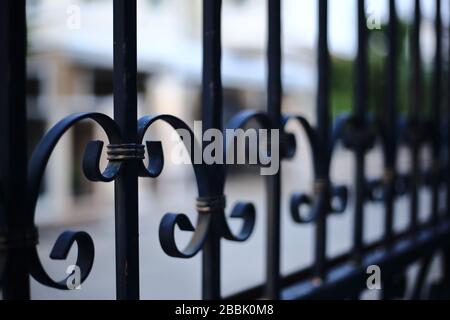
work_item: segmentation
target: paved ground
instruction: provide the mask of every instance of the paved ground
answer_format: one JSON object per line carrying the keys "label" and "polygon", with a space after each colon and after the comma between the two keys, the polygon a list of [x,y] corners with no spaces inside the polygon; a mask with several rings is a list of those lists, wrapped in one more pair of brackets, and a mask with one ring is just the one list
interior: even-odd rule
{"label": "paved ground", "polygon": [[[190,179],[183,182],[159,184],[140,195],[141,216],[140,221],[141,293],[142,299],[193,299],[200,298],[201,283],[200,276],[201,255],[189,260],[181,260],[168,257],[160,249],[157,231],[162,215],[166,212],[185,212],[195,219],[194,208],[195,190]],[[226,295],[259,283],[264,282],[265,236],[266,225],[264,181],[261,177],[244,176],[231,178],[227,186],[229,205],[238,200],[252,200],[257,206],[257,220],[256,229],[251,239],[242,245],[222,241],[222,277],[223,293]],[[112,196],[109,205],[90,209],[101,212],[102,219],[98,222],[80,226],[72,225],[71,229],[88,231],[94,239],[96,248],[95,264],[91,275],[80,291],[62,292],[46,288],[32,281],[32,294],[34,299],[113,299],[115,294],[114,230],[112,202]],[[293,191],[308,190],[310,185],[311,163],[307,159],[308,150],[300,152],[298,159],[285,164],[283,182],[282,243],[282,269],[283,275],[310,264],[312,260],[313,233],[310,226],[298,226],[292,222],[287,211],[288,197]],[[328,240],[329,255],[333,256],[349,249],[351,245],[352,202],[344,215],[330,218],[330,234]],[[56,278],[62,278],[67,266],[74,261],[74,251],[68,262],[51,261],[47,257],[53,243],[63,228],[43,228],[39,250],[47,270]],[[365,228],[367,241],[376,239],[382,234],[383,212],[380,205],[371,204],[367,205]],[[333,174],[335,181],[344,182],[352,186],[353,159],[349,153],[340,152],[333,164]],[[401,229],[407,226],[408,208],[407,199],[400,199],[397,204],[396,227]],[[381,171],[381,154],[375,151],[368,159],[368,175],[378,175]],[[429,202],[429,196],[425,193],[421,194],[422,212],[426,213]],[[180,234],[178,240],[182,243],[187,239],[185,234]],[[233,223],[232,227],[240,227]]]}

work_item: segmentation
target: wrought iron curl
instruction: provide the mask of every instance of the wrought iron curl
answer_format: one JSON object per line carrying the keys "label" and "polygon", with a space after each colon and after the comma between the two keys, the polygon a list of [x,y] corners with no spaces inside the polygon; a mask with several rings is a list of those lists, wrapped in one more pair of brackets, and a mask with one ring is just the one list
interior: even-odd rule
{"label": "wrought iron curl", "polygon": [[[398,125],[399,136],[398,137],[398,143],[407,147],[411,150],[415,149],[418,150],[422,149],[427,144],[431,144],[434,134],[433,135],[434,130],[439,130],[439,128],[434,128],[429,121],[427,121],[408,116],[400,119]],[[434,175],[441,179],[441,183],[444,183],[446,168],[436,161],[434,160],[430,169],[422,172],[419,176],[421,183],[427,186],[430,186]],[[396,196],[402,196],[407,194],[410,186],[414,183],[410,174],[401,174],[398,173],[390,179],[394,179],[395,191]],[[380,135],[382,139],[383,149],[385,153],[388,152],[387,147],[389,141],[387,141],[393,137],[388,137],[383,130],[380,130]],[[379,201],[384,200],[381,197]],[[381,129],[381,124],[378,125]]]}
{"label": "wrought iron curl", "polygon": [[[256,220],[256,211],[255,207],[252,203],[244,202],[238,202],[234,207],[229,218],[238,218],[243,220],[243,225],[238,235],[234,235],[229,226],[225,218],[222,221],[223,237],[228,240],[236,242],[243,242],[249,239],[253,231]],[[271,126],[271,121],[266,113],[259,112],[252,110],[248,110],[237,113],[233,118],[232,117],[226,126],[227,130],[231,130],[235,131],[239,129],[243,129],[252,122],[255,122],[260,129],[270,130]],[[224,145],[224,160],[226,161],[228,153],[233,144],[233,141],[226,141]],[[259,152],[259,145],[258,150]]]}
{"label": "wrought iron curl", "polygon": [[[100,125],[107,135],[109,142],[116,144],[120,143],[120,131],[115,122],[109,117],[100,113],[76,113],[65,118],[55,125],[44,137],[35,150],[29,164],[28,173],[28,179],[27,206],[29,221],[29,225],[34,225],[35,211],[42,180],[48,162],[57,144],[66,132],[81,121],[91,120]],[[60,235],[54,245],[49,258],[56,260],[65,260],[74,244],[76,243],[78,248],[78,253],[76,261],[76,265],[80,268],[81,276],[81,283],[87,279],[92,268],[94,260],[94,244],[92,239],[87,233],[83,232],[66,231]],[[100,140],[87,144],[83,162],[83,168],[86,175],[90,180],[109,182],[114,180],[118,173],[121,167],[121,162],[109,161],[105,170],[102,173],[99,168],[99,162],[103,144]],[[70,275],[65,279],[58,281],[53,280],[47,273],[41,263],[38,252],[36,245],[31,251],[31,268],[30,272],[33,277],[42,284],[57,289],[68,290],[67,281]],[[34,241],[37,246],[37,233]]]}
{"label": "wrought iron curl", "polygon": [[[356,152],[361,152],[366,153],[375,147],[375,143],[379,140],[381,144],[383,153],[385,157],[392,152],[398,152],[398,149],[391,150],[392,141],[389,139],[399,139],[396,137],[387,136],[387,130],[384,131],[383,124],[369,117],[348,116],[343,118],[344,142],[345,147]],[[365,199],[370,202],[381,203],[385,201],[388,192],[392,192],[394,196],[401,196],[407,193],[409,180],[407,176],[397,175],[395,168],[386,168],[381,178],[377,179],[366,179],[365,188]]]}
{"label": "wrought iron curl", "polygon": [[[211,218],[211,214],[199,214],[196,226],[195,228],[187,215],[183,214],[168,213],[163,218],[159,227],[159,233],[160,243],[164,252],[173,257],[186,259],[195,256],[202,248],[208,234]],[[208,172],[204,164],[199,164],[195,163],[194,154],[200,150],[200,145],[196,138],[194,133],[186,123],[177,117],[169,115],[160,115],[156,116],[145,116],[138,121],[138,141],[143,142],[146,133],[151,126],[157,122],[164,122],[168,124],[175,130],[184,130],[190,134],[190,146],[187,141],[183,141],[189,153],[197,183],[198,193],[199,198],[208,198]],[[150,141],[146,143],[149,161],[147,168],[141,161],[140,168],[141,176],[155,178],[162,173],[164,164],[164,154],[161,142]],[[175,234],[176,226],[182,231],[188,231],[194,233],[185,249],[179,249],[175,240]]]}
{"label": "wrought iron curl", "polygon": [[[299,116],[285,115],[283,119],[283,132],[290,121],[295,121],[304,131],[312,151],[312,159],[314,166],[315,181],[313,188],[313,194],[300,193],[296,193],[291,196],[290,205],[290,209],[291,215],[294,221],[301,224],[309,224],[315,222],[320,215],[324,213],[339,214],[345,212],[348,200],[348,190],[346,186],[333,186],[329,179],[324,179],[319,176],[317,165],[319,161],[325,161],[327,168],[330,168],[332,155],[336,145],[342,137],[343,133],[343,126],[338,123],[335,129],[332,133],[331,143],[323,159],[318,159],[324,155],[319,155],[316,129],[312,127],[305,117]],[[284,148],[290,151],[288,154],[292,156],[295,152],[296,145],[295,140],[290,139],[289,145]]]}
{"label": "wrought iron curl", "polygon": [[[421,147],[426,144],[429,144],[432,149],[434,145],[444,145],[446,141],[446,132],[445,125],[440,123],[436,125],[434,122],[429,119],[425,120],[422,120],[421,125],[422,128],[421,133],[422,138],[418,145]],[[436,180],[439,185],[445,184],[445,176],[446,170],[445,166],[444,161],[441,156],[433,156],[432,161],[430,167],[421,174],[421,181],[423,185],[428,186],[432,186],[435,180]]]}
{"label": "wrought iron curl", "polygon": [[[200,145],[194,133],[188,125],[179,118],[169,115],[161,115],[157,116],[147,116],[140,119],[138,123],[138,139],[142,142],[147,131],[153,124],[159,121],[167,123],[175,130],[184,130],[189,133],[191,145],[188,145],[188,141],[183,141],[190,155],[198,190],[197,208],[198,214],[198,219],[195,227],[188,217],[184,214],[169,213],[164,216],[160,224],[159,231],[159,236],[161,245],[164,252],[170,256],[174,257],[187,259],[192,257],[199,253],[202,249],[210,228],[211,216],[216,215],[220,217],[220,222],[222,233],[222,237],[228,240],[238,242],[246,241],[252,233],[255,222],[255,209],[253,205],[249,203],[240,202],[236,204],[231,213],[230,217],[243,220],[243,224],[239,233],[235,236],[229,227],[225,217],[226,200],[223,195],[211,195],[210,191],[208,175],[212,174],[205,165],[196,163],[194,158],[195,152],[201,152]],[[141,176],[154,178],[160,175],[163,169],[164,159],[164,154],[161,142],[157,141],[148,141],[147,148],[149,162],[146,168],[142,162],[140,165]],[[179,249],[175,240],[175,236],[176,226],[182,231],[188,231],[194,233],[185,249]],[[253,116],[247,117],[240,115],[236,119],[244,120],[244,123],[250,121]],[[221,187],[223,193],[224,186]]]}
{"label": "wrought iron curl", "polygon": [[[367,197],[369,201],[374,202],[381,203],[385,201],[389,193],[393,193],[393,197],[400,197],[406,195],[408,192],[410,181],[409,175],[398,173],[395,167],[386,167],[381,178],[369,180],[367,183]],[[414,133],[410,130],[417,130],[412,127],[407,129],[405,121],[401,120],[397,126],[400,134],[393,137],[388,134],[388,130],[385,123],[379,120],[374,122],[376,133],[380,140],[382,150],[385,160],[391,153],[398,153],[399,149],[394,147],[398,145],[402,142],[410,141],[421,135],[416,132]],[[406,138],[407,134],[410,138]],[[411,131],[408,133],[405,131]]]}

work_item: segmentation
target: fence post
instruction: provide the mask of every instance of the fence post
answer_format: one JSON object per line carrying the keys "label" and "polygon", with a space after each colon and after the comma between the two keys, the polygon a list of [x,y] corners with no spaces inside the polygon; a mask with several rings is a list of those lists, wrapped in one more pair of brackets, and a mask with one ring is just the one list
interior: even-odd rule
{"label": "fence post", "polygon": [[[268,46],[267,50],[268,60],[268,95],[267,99],[268,114],[271,121],[273,130],[280,130],[281,122],[282,89],[281,70],[281,0],[268,0]],[[266,294],[268,298],[275,299],[279,299],[280,289],[280,229],[281,167],[277,174],[267,177],[267,206],[268,210],[267,225],[267,268],[266,272],[267,276],[267,283]]]}
{"label": "fence post", "polygon": [[395,186],[396,176],[397,149],[398,143],[397,135],[398,115],[398,100],[397,96],[398,92],[397,81],[398,43],[398,20],[395,0],[389,0],[389,24],[388,28],[389,32],[388,36],[389,46],[389,54],[386,68],[387,78],[386,101],[386,106],[383,110],[383,116],[380,118],[384,121],[382,128],[387,138],[385,140],[385,150],[384,167],[385,165],[384,181],[386,193],[385,206],[385,240],[388,245],[392,243],[394,216],[394,203],[396,196]]}
{"label": "fence post", "polygon": [[[421,71],[422,66],[420,48],[421,11],[420,0],[416,0],[415,4],[413,28],[411,39],[411,53],[412,57],[411,61],[412,65],[412,74],[411,81],[412,95],[411,106],[409,114],[409,118],[413,125],[417,126],[419,119],[419,112],[422,102],[422,69]],[[420,165],[418,141],[414,140],[410,142],[410,151],[412,160],[411,171],[410,188],[409,193],[411,197],[410,202],[410,230],[414,232],[417,228],[418,221],[419,199],[419,195],[418,191],[419,185],[419,173]]]}
{"label": "fence post", "polygon": [[[328,0],[320,0],[318,10],[318,72],[318,88],[316,112],[317,116],[317,141],[318,162],[316,165],[316,180],[325,182],[328,186],[330,179],[330,165],[328,152],[330,144],[330,113],[329,94],[330,85],[329,81],[330,69],[330,60],[328,44]],[[315,243],[315,266],[314,275],[318,280],[322,281],[326,275],[327,249],[327,221],[329,213],[327,206],[320,206],[323,208],[318,215],[315,227],[316,228]],[[329,191],[327,189],[327,199],[329,195]]]}
{"label": "fence post", "polygon": [[[202,110],[203,132],[209,129],[215,129],[222,130],[222,113],[223,111],[222,102],[221,59],[221,14],[222,0],[203,0],[203,63],[202,96]],[[221,298],[220,272],[221,250],[220,217],[214,213],[211,218],[211,223],[207,238],[204,245],[202,261],[202,292],[203,298],[209,300]],[[223,193],[221,189],[225,176],[223,165],[216,164],[208,167],[208,190],[211,196],[216,196]]]}
{"label": "fence post", "polygon": [[432,131],[432,158],[431,187],[432,194],[431,217],[432,223],[437,224],[439,221],[439,210],[441,179],[441,136],[441,106],[442,92],[441,88],[442,82],[442,27],[441,4],[441,0],[436,0],[435,34],[436,40],[436,49],[434,65],[433,99],[431,121],[433,130]]}
{"label": "fence post", "polygon": [[[393,244],[394,226],[394,207],[396,196],[396,190],[395,185],[397,178],[397,153],[398,139],[392,137],[397,137],[398,113],[397,83],[398,41],[398,19],[395,0],[389,0],[389,22],[388,31],[389,50],[388,61],[386,67],[386,77],[387,81],[386,96],[386,106],[383,110],[383,115],[379,117],[383,122],[381,128],[384,132],[385,139],[384,140],[384,188],[385,192],[384,207],[385,211],[384,236],[385,243],[389,248]],[[395,294],[395,278],[389,277],[384,279],[383,285],[382,298],[386,300],[394,298]]]}
{"label": "fence post", "polygon": [[35,245],[36,235],[33,226],[29,226],[29,220],[26,215],[27,156],[26,103],[26,23],[25,0],[5,0],[0,2],[0,148],[1,152],[0,167],[0,260],[6,259],[2,282],[4,299],[30,299],[29,276],[29,248]]}
{"label": "fence post", "polygon": [[[114,0],[114,118],[122,131],[122,144],[136,144],[137,140],[137,54],[136,17],[137,13],[136,0]],[[138,213],[138,163],[134,161],[126,161],[123,165],[119,175],[115,181],[115,213],[116,219],[115,223],[116,233],[116,276],[117,298],[121,300],[126,299],[139,299],[139,246]]]}
{"label": "fence post", "polygon": [[[358,42],[358,50],[356,62],[355,90],[354,97],[355,101],[354,106],[354,114],[357,121],[363,123],[365,119],[367,110],[367,89],[368,91],[367,78],[368,73],[367,48],[368,32],[366,24],[365,4],[365,0],[358,0],[357,4]],[[359,263],[362,259],[364,224],[364,209],[366,193],[365,168],[365,164],[366,146],[357,145],[355,149],[356,172],[355,175],[355,203],[354,216],[353,245],[354,259]]]}

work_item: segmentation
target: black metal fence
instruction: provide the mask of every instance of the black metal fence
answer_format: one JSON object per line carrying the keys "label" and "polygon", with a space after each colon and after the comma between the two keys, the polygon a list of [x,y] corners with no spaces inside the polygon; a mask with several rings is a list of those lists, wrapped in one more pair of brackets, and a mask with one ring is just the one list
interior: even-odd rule
{"label": "black metal fence", "polygon": [[[358,20],[358,50],[355,64],[354,107],[352,114],[332,123],[330,108],[330,58],[328,48],[328,0],[319,0],[317,125],[313,127],[300,115],[286,115],[281,113],[282,97],[281,0],[268,0],[267,93],[267,113],[247,111],[234,117],[229,128],[238,128],[256,120],[262,128],[281,130],[280,157],[288,161],[295,153],[295,137],[284,130],[288,121],[296,121],[305,131],[312,150],[315,180],[313,194],[294,194],[290,206],[295,223],[315,225],[315,249],[313,266],[287,276],[280,276],[280,224],[281,184],[280,173],[267,178],[266,282],[230,298],[221,295],[221,239],[243,243],[251,235],[257,213],[251,203],[239,203],[233,209],[230,217],[242,219],[242,230],[236,235],[229,229],[225,212],[226,206],[224,191],[226,165],[193,165],[198,189],[198,220],[194,225],[186,215],[167,214],[162,220],[159,231],[161,246],[168,255],[179,258],[190,258],[202,252],[203,299],[233,298],[310,299],[344,298],[357,299],[365,288],[368,266],[377,264],[383,271],[383,299],[406,297],[406,269],[413,263],[421,263],[409,298],[448,298],[450,290],[450,231],[449,118],[450,102],[443,98],[446,72],[450,54],[444,60],[444,24],[441,17],[441,0],[436,0],[436,55],[433,75],[432,110],[428,117],[423,110],[423,91],[420,30],[422,14],[419,0],[415,0],[415,10],[410,49],[411,59],[411,75],[410,90],[412,105],[405,117],[398,110],[398,22],[395,0],[389,0],[388,53],[385,76],[386,98],[377,117],[368,117],[368,29],[366,25],[365,0],[357,0]],[[0,179],[0,245],[3,299],[30,299],[29,275],[45,286],[67,290],[66,279],[55,281],[44,270],[37,253],[38,231],[34,223],[35,208],[43,175],[50,155],[64,133],[80,121],[91,120],[103,128],[108,137],[108,166],[102,173],[98,166],[104,142],[94,141],[87,145],[83,166],[86,177],[93,182],[115,182],[116,267],[117,299],[139,299],[138,177],[157,178],[163,169],[164,157],[160,142],[143,142],[145,131],[156,122],[163,121],[175,128],[191,129],[180,119],[170,115],[155,115],[137,120],[136,1],[114,0],[114,120],[101,113],[86,113],[71,115],[63,119],[46,134],[27,164],[25,87],[26,73],[26,27],[25,0],[5,0],[0,2]],[[221,39],[221,0],[203,0],[203,82],[202,109],[203,131],[212,128],[222,130]],[[327,224],[329,215],[344,213],[348,194],[347,187],[334,185],[330,179],[330,165],[335,147],[340,143],[353,152],[355,157],[353,247],[348,253],[332,259],[327,256]],[[94,242],[87,233],[68,231],[58,237],[51,254],[51,259],[65,259],[74,244],[78,246],[77,264],[80,268],[83,282],[89,275],[94,262]],[[364,212],[366,202],[381,202],[384,207],[385,222],[383,239],[374,243],[364,243]],[[381,142],[384,159],[384,175],[376,181],[369,181],[365,175],[365,157],[377,142]],[[395,204],[397,197],[407,195],[410,202],[410,227],[400,234],[394,231]],[[434,284],[429,295],[423,297],[423,290],[432,259],[437,253],[442,255],[442,280]],[[427,186],[432,194],[430,222],[419,223],[419,188]],[[408,174],[400,174],[397,168],[399,146],[407,146],[413,165]],[[177,228],[194,233],[186,249],[180,249],[175,242],[174,233]],[[425,169],[418,156],[425,146],[431,146],[433,163],[430,169]],[[149,163],[146,168],[143,161],[146,157]],[[445,200],[445,207],[439,205]]]}

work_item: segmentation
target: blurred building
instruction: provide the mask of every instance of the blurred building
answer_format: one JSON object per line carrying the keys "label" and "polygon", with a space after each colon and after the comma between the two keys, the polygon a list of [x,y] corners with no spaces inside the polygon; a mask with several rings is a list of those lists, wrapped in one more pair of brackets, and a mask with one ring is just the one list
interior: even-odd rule
{"label": "blurred building", "polygon": [[[113,19],[112,0],[83,1],[79,0],[28,0],[29,29],[28,96],[31,145],[35,145],[47,129],[64,117],[74,112],[97,111],[112,115],[113,97]],[[202,48],[201,43],[201,0],[138,0],[138,69],[139,111],[141,115],[169,113],[180,117],[189,123],[200,118]],[[249,108],[264,109],[266,104],[266,55],[265,51],[266,35],[266,1],[254,0],[224,0],[223,5],[223,74],[225,119],[242,109]],[[40,222],[65,220],[64,214],[69,207],[75,210],[84,204],[88,205],[102,197],[96,184],[90,184],[83,176],[80,164],[86,142],[104,137],[96,126],[88,123],[76,127],[60,144],[49,165],[40,203]],[[286,93],[284,107],[286,111],[295,110],[310,115],[314,104],[315,78],[315,54],[312,48],[305,48],[298,36],[295,21],[297,14],[284,17],[284,84]],[[286,12],[293,12],[298,9],[298,0],[286,0],[284,5]],[[158,135],[166,139],[170,131],[160,128]],[[185,176],[177,168],[172,179],[181,179]]]}

